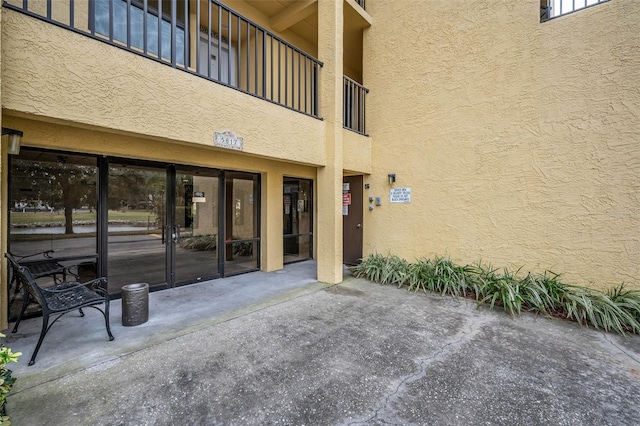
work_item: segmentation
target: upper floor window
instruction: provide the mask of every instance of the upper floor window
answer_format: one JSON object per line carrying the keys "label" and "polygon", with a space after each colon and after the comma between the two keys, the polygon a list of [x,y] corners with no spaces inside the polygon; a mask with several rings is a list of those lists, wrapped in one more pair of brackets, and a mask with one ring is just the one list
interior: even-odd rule
{"label": "upper floor window", "polygon": [[[94,9],[94,29],[96,33],[111,37],[116,40],[130,45],[141,50],[146,48],[146,52],[167,59],[171,59],[172,47],[171,31],[172,27],[172,0],[146,0],[131,0],[128,4],[127,0],[97,0],[91,3]],[[184,64],[185,36],[184,24],[185,20],[185,2],[179,1],[175,10],[176,34],[176,63]]]}
{"label": "upper floor window", "polygon": [[610,0],[541,0],[540,4],[541,22],[563,15],[602,3],[608,2]]}

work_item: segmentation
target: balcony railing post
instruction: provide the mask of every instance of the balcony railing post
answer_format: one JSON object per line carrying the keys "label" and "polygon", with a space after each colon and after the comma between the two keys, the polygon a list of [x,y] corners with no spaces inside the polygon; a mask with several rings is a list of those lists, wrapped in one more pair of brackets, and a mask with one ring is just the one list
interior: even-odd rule
{"label": "balcony railing post", "polygon": [[177,2],[173,1],[171,4],[171,63],[173,67],[176,67],[177,57],[176,52],[177,48],[176,41],[176,30],[177,8]]}
{"label": "balcony railing post", "polygon": [[218,5],[218,21],[217,19],[218,25],[218,35],[217,68],[217,73],[218,81],[223,82],[222,73],[222,8]]}
{"label": "balcony railing post", "polygon": [[365,87],[346,76],[344,76],[343,115],[343,127],[361,134],[366,135],[365,119],[366,115],[365,103],[366,95],[369,91]]}
{"label": "balcony railing post", "polygon": [[231,41],[232,35],[231,37],[232,31],[232,15],[230,11],[227,11],[227,50],[228,54],[227,63],[227,84],[232,85],[232,72],[231,63],[232,65],[231,50],[232,46]]}
{"label": "balcony railing post", "polygon": [[69,0],[69,20],[70,24],[68,24],[72,27],[75,27],[74,19],[75,13],[75,9],[74,0]]}
{"label": "balcony railing post", "polygon": [[144,0],[143,3],[143,51],[144,55],[148,55],[148,38],[147,25],[147,21],[146,17],[148,12],[148,0]]}
{"label": "balcony railing post", "polygon": [[127,47],[131,49],[131,0],[127,0],[126,11],[127,26],[126,37]]}
{"label": "balcony railing post", "polygon": [[263,30],[262,33],[262,69],[263,67],[262,74],[262,95],[265,99],[267,95],[267,89],[266,91],[267,86],[266,79],[267,72],[266,63],[267,54],[266,49],[266,34]]}
{"label": "balcony railing post", "polygon": [[162,57],[162,5],[163,1],[158,1],[158,53],[158,57],[161,61]]}
{"label": "balcony railing post", "polygon": [[114,6],[113,1],[115,0],[109,0],[109,38],[110,42],[113,42],[114,22],[113,23],[114,13]]}

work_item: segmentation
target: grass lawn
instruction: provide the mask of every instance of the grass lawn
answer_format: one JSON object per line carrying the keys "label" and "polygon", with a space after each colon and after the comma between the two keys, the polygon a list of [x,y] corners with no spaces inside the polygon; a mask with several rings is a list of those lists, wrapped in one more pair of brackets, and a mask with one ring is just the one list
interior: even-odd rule
{"label": "grass lawn", "polygon": [[[65,221],[64,212],[55,212],[10,212],[10,224],[16,224],[51,223],[58,223],[63,224]],[[134,222],[149,221],[154,222],[157,215],[152,212],[138,210],[124,211],[116,211],[110,210],[108,214],[109,220],[121,220]],[[73,214],[73,221],[96,221],[96,212],[77,212]]]}

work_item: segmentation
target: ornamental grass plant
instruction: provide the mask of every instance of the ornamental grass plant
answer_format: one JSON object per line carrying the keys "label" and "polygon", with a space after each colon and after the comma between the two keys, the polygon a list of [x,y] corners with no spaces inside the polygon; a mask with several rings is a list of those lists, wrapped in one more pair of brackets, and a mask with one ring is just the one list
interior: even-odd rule
{"label": "ornamental grass plant", "polygon": [[560,275],[550,271],[542,273],[522,273],[521,268],[515,271],[504,268],[500,269],[480,263],[463,266],[457,265],[449,257],[422,258],[412,263],[396,256],[375,254],[363,259],[361,263],[351,269],[354,277],[363,277],[382,284],[392,284],[413,291],[435,292],[443,295],[462,296],[476,300],[479,305],[488,305],[491,310],[496,306],[501,307],[512,316],[521,314],[522,311],[540,314],[550,317],[557,317],[575,321],[579,324],[622,334],[629,333],[640,334],[640,291],[626,289],[623,284],[605,292],[565,283],[560,280]]}

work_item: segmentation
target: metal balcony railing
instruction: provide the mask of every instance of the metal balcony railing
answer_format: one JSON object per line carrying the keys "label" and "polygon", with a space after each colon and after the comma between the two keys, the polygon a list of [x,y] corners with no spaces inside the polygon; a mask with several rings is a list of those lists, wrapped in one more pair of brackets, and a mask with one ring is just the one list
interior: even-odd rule
{"label": "metal balcony railing", "polygon": [[365,122],[366,94],[370,91],[362,85],[346,76],[343,76],[344,84],[343,107],[343,127],[361,134],[367,136]]}
{"label": "metal balcony railing", "polygon": [[554,18],[572,13],[583,9],[601,4],[611,0],[540,0],[540,21],[544,22]]}
{"label": "metal balcony railing", "polygon": [[366,2],[366,0],[355,0],[357,4],[361,6],[362,8],[366,10],[365,4]]}
{"label": "metal balcony railing", "polygon": [[186,0],[3,0],[3,6],[157,61],[310,116],[319,118],[318,103],[318,76],[321,62],[216,0],[190,2]]}

